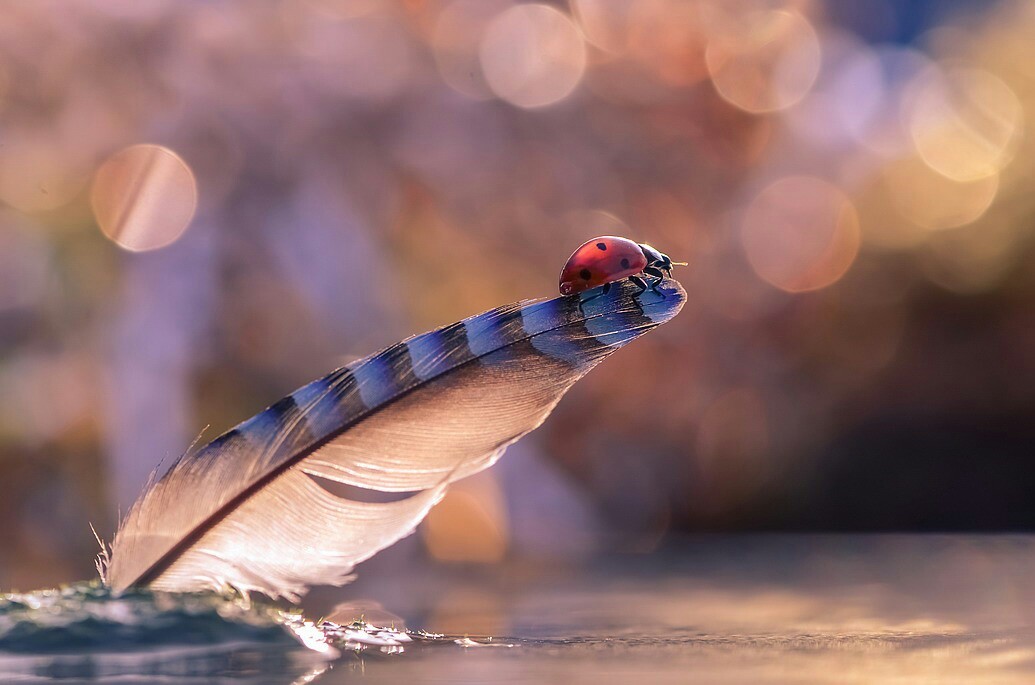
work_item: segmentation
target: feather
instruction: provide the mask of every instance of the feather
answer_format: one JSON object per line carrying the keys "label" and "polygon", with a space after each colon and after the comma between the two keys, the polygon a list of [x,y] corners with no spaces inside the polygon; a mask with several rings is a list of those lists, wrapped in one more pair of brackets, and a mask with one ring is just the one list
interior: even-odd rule
{"label": "feather", "polygon": [[[620,347],[676,315],[686,298],[676,281],[666,280],[657,294],[628,282],[616,283],[606,295],[598,288],[573,296],[507,305],[404,341],[310,383],[196,451],[183,455],[161,478],[149,484],[122,521],[108,554],[101,562],[103,580],[117,592],[140,584],[164,591],[224,590],[228,587],[296,600],[313,584],[345,584],[354,566],[411,532],[444,493],[449,483],[493,465],[507,446],[541,424],[568,388],[591,368]],[[323,478],[374,491],[408,494],[391,502],[354,501],[333,494],[319,484]]]}

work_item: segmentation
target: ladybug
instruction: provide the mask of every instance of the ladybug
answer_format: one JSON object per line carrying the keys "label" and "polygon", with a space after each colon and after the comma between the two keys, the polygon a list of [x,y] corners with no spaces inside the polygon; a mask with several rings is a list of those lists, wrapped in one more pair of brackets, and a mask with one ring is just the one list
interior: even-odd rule
{"label": "ladybug", "polygon": [[[561,271],[559,282],[559,290],[562,295],[570,295],[603,285],[604,289],[601,294],[606,294],[610,288],[610,284],[627,277],[641,288],[641,293],[649,289],[658,292],[657,288],[666,274],[671,277],[671,268],[676,265],[685,265],[685,262],[674,262],[666,255],[647,244],[639,244],[625,238],[614,236],[601,236],[588,241],[575,250]],[[655,278],[650,284],[640,273]]]}

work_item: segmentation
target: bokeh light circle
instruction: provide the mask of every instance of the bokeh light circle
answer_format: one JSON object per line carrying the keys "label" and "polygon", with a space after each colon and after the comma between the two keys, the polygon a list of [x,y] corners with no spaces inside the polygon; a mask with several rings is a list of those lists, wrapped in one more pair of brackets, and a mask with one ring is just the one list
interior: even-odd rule
{"label": "bokeh light circle", "polygon": [[632,16],[640,3],[634,3],[627,0],[572,0],[571,4],[572,10],[586,39],[599,49],[612,53],[620,53],[626,48],[628,38],[626,34],[633,23]]}
{"label": "bokeh light circle", "polygon": [[904,217],[923,228],[937,230],[957,227],[972,223],[978,219],[988,210],[996,196],[999,186],[999,173],[966,182],[956,181],[936,172],[922,161],[914,156],[889,165],[884,171],[887,185],[895,205]]}
{"label": "bokeh light circle", "polygon": [[78,150],[68,150],[65,141],[43,131],[29,129],[21,127],[17,135],[6,138],[0,144],[0,200],[23,213],[33,213],[51,211],[66,205],[81,191],[89,180],[91,165],[83,161],[84,155],[77,154]]}
{"label": "bokeh light circle", "polygon": [[980,69],[958,68],[943,72],[937,69],[927,71],[915,86],[915,96],[911,104],[909,127],[916,149],[927,164],[946,177],[961,182],[973,181],[995,175],[1013,158],[1025,112],[1016,94],[998,77]]}
{"label": "bokeh light circle", "polygon": [[741,237],[748,261],[758,276],[778,288],[790,292],[817,290],[831,285],[844,275],[857,256],[860,240],[858,215],[852,202],[840,189],[826,181],[814,177],[794,176],[777,180],[759,193],[752,201],[745,212]]}
{"label": "bokeh light circle", "polygon": [[921,268],[929,280],[950,291],[965,294],[986,292],[999,286],[1015,265],[1020,253],[1017,248],[1018,234],[1016,226],[1000,221],[983,221],[980,226],[938,232],[932,235],[921,255]]}
{"label": "bokeh light circle", "polygon": [[558,102],[571,94],[582,78],[586,65],[586,49],[582,36],[575,25],[566,15],[550,6],[538,4],[525,4],[512,7],[499,14],[486,29],[480,48],[481,63],[485,77],[490,87],[498,97],[520,107],[527,108],[543,107]]}
{"label": "bokeh light circle", "polygon": [[705,54],[706,64],[713,83],[720,96],[738,108],[754,114],[783,110],[797,103],[809,92],[819,73],[821,58],[819,40],[811,24],[798,13],[780,10],[750,12],[733,29],[723,32],[709,41]]}
{"label": "bokeh light circle", "polygon": [[872,48],[879,79],[881,97],[868,125],[857,133],[856,140],[869,151],[885,158],[894,159],[913,153],[914,145],[908,128],[907,113],[914,96],[912,85],[919,75],[934,67],[933,63],[927,55],[913,48],[884,45]]}
{"label": "bokeh light circle", "polygon": [[197,205],[197,188],[194,174],[185,162],[173,151],[159,145],[141,144],[123,149],[106,160],[96,172],[91,191],[91,202],[96,221],[106,236],[121,247],[131,251],[145,251],[157,249],[171,244],[183,234],[194,215]]}
{"label": "bokeh light circle", "polygon": [[882,107],[886,106],[886,89],[878,56],[874,50],[849,33],[829,30],[822,35],[821,44],[823,63],[817,79],[806,98],[786,114],[786,121],[798,137],[830,147],[838,147],[855,143],[864,138],[878,117]]}

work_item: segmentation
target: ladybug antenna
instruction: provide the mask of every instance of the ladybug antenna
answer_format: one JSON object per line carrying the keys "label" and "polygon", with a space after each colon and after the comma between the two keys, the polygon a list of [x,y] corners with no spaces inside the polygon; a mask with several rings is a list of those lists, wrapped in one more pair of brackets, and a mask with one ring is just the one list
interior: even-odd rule
{"label": "ladybug antenna", "polygon": [[672,266],[688,266],[688,262],[671,262]]}

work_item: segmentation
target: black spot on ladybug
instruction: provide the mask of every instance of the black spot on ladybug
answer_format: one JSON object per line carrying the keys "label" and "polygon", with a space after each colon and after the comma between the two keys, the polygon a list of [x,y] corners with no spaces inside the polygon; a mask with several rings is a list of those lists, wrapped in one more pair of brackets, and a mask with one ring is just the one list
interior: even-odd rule
{"label": "black spot on ladybug", "polygon": [[584,280],[588,280],[590,279],[592,274],[591,273],[589,269],[588,269],[583,268],[579,273],[580,277]]}
{"label": "black spot on ladybug", "polygon": [[630,263],[628,259],[629,258],[623,258],[621,261],[621,265],[623,269],[626,269],[630,267]]}
{"label": "black spot on ladybug", "polygon": [[597,242],[596,247],[602,251],[606,251],[607,247],[606,243],[602,242]]}

